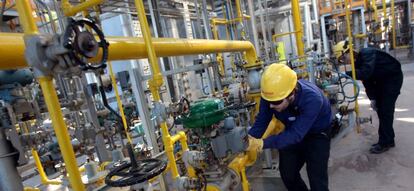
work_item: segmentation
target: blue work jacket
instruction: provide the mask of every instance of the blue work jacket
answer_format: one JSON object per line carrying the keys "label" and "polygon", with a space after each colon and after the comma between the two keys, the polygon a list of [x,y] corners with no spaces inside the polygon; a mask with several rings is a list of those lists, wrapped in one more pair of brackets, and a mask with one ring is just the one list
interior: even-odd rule
{"label": "blue work jacket", "polygon": [[260,109],[253,126],[249,131],[250,135],[256,138],[261,138],[272,118],[273,115],[285,125],[285,130],[279,134],[270,136],[264,140],[263,149],[267,148],[282,149],[288,146],[301,142],[307,133],[320,133],[330,128],[330,126],[332,119],[330,104],[328,100],[317,86],[305,80],[298,80],[298,89],[295,94],[295,98],[288,108],[281,112],[271,109],[268,101],[261,99],[260,104]]}

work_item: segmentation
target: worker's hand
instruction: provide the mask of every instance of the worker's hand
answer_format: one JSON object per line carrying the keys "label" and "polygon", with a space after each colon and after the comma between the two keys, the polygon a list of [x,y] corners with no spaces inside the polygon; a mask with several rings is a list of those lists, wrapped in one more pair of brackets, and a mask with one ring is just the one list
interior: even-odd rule
{"label": "worker's hand", "polygon": [[248,140],[249,138],[249,144],[246,150],[246,151],[250,151],[261,152],[263,148],[263,140],[261,139],[257,139],[249,135]]}
{"label": "worker's hand", "polygon": [[376,100],[370,100],[370,104],[371,108],[375,111],[377,111]]}

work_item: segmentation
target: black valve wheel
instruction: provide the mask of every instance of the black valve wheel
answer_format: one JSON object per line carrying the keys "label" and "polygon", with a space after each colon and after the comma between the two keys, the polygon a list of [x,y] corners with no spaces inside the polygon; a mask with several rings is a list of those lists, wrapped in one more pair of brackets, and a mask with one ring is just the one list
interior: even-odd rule
{"label": "black valve wheel", "polygon": [[141,183],[157,176],[165,170],[167,166],[167,162],[157,159],[145,159],[137,161],[137,166],[133,165],[132,166],[130,162],[122,164],[112,169],[108,174],[105,179],[106,184],[112,187],[120,187],[129,186]]}
{"label": "black valve wheel", "polygon": [[[69,54],[80,67],[84,70],[94,70],[106,67],[106,62],[108,58],[108,48],[109,44],[106,40],[104,35],[102,31],[94,21],[84,18],[79,20],[75,20],[71,18],[69,20],[69,24],[66,29],[63,38],[63,46],[67,49],[71,50]],[[98,63],[91,63],[87,60],[97,56],[100,48],[102,51],[102,55]],[[93,33],[97,35],[99,41],[97,41]],[[89,27],[90,31],[87,30]]]}

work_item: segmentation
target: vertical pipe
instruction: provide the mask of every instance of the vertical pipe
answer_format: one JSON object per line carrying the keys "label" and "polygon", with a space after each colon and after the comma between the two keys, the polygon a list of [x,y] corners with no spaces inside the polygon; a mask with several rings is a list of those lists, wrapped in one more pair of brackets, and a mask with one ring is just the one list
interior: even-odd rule
{"label": "vertical pipe", "polygon": [[318,7],[316,0],[312,0],[313,11],[314,15],[314,20],[317,22],[314,24],[318,24],[318,17],[319,17],[318,13],[318,9],[317,5]]}
{"label": "vertical pipe", "polygon": [[[362,32],[363,34],[367,34],[367,30],[365,22],[365,15],[364,13],[365,11],[363,7],[360,10],[361,20],[361,24]],[[368,47],[368,38],[364,38],[364,42],[363,40],[364,44],[363,46],[364,48]]]}
{"label": "vertical pipe", "polygon": [[243,17],[241,9],[240,0],[235,0],[235,3],[237,11],[237,19],[241,19],[239,20],[241,24]]}
{"label": "vertical pipe", "polygon": [[4,132],[4,126],[3,128],[0,124],[0,190],[12,191],[13,190],[23,190],[23,184],[20,176],[17,170],[16,165],[17,161],[13,160],[16,153],[15,154],[11,146],[11,143],[8,141],[6,136]]}
{"label": "vertical pipe", "polygon": [[135,0],[135,3],[141,28],[143,37],[145,44],[146,49],[148,54],[148,58],[151,65],[151,72],[152,70],[153,79],[149,81],[150,85],[150,89],[152,89],[153,97],[154,97],[154,101],[160,101],[160,97],[158,88],[163,85],[163,78],[161,72],[155,52],[152,41],[151,34],[149,29],[144,7],[143,2],[139,0]]}
{"label": "vertical pipe", "polygon": [[303,10],[304,8],[305,22],[304,21],[305,28],[304,26],[305,30],[306,44],[306,48],[310,48],[311,46],[311,35],[312,37],[311,28],[311,23],[310,18],[311,16],[310,11],[310,7],[308,3],[304,3]]}
{"label": "vertical pipe", "polygon": [[[355,65],[354,57],[353,44],[353,40],[351,28],[350,17],[351,13],[350,2],[352,0],[345,0],[346,25],[347,29],[348,40],[350,49],[349,48],[350,53],[350,57],[352,70],[352,76],[353,80],[356,80]],[[359,116],[359,108],[358,99],[356,99],[355,102],[355,112],[358,120]],[[360,133],[360,126],[358,121],[357,124],[357,132]],[[354,85],[354,94],[356,94],[357,90],[357,88],[355,84]]]}
{"label": "vertical pipe", "polygon": [[48,180],[47,176],[41,163],[40,157],[39,156],[37,152],[37,151],[32,148],[31,151],[33,158],[35,162],[36,167],[38,170],[38,171],[40,178],[41,183],[45,185],[50,184],[55,185],[59,185],[63,183],[59,181]]}
{"label": "vertical pipe", "polygon": [[[149,82],[150,86],[150,90],[155,102],[161,101],[159,93],[159,87],[163,85],[163,80],[161,72],[159,68],[158,62],[152,42],[151,35],[146,17],[143,1],[139,0],[135,0],[135,3],[142,32],[149,60],[151,65],[151,69],[153,77]],[[168,163],[173,179],[179,178],[178,170],[173,151],[173,146],[166,122],[165,121],[160,124],[162,133],[164,145],[169,163]]]}
{"label": "vertical pipe", "polygon": [[325,16],[323,15],[319,18],[321,19],[320,24],[322,36],[323,45],[324,53],[325,57],[329,57],[330,52],[329,48],[329,44],[326,32],[325,20]]}
{"label": "vertical pipe", "polygon": [[210,22],[207,9],[207,5],[206,0],[202,0],[202,8],[203,20],[204,30],[205,28],[206,39],[212,39],[211,33]]}
{"label": "vertical pipe", "polygon": [[[359,28],[359,14],[352,14],[353,22],[353,32],[354,34],[358,34],[360,33]],[[358,39],[355,39],[355,47],[358,48],[360,47],[360,41],[362,40]]]}
{"label": "vertical pipe", "polygon": [[[85,189],[81,180],[80,174],[78,169],[74,152],[71,144],[69,134],[65,122],[64,122],[60,106],[53,83],[52,77],[37,77],[42,90],[45,100],[52,122],[58,142],[67,170],[69,174],[69,180],[73,190],[80,191],[84,191]],[[37,35],[39,31],[32,15],[32,10],[30,6],[30,2],[27,0],[16,1],[17,10],[19,14],[19,18],[23,28],[26,37]]]}
{"label": "vertical pipe", "polygon": [[265,7],[264,5],[265,11],[266,16],[265,14],[266,25],[264,26],[268,27],[267,30],[267,38],[270,39],[270,60],[274,60],[276,56],[275,53],[275,45],[273,41],[271,41],[272,37],[272,33],[271,29],[275,27],[273,26],[271,26],[270,23],[268,7],[267,0],[265,0]]}
{"label": "vertical pipe", "polygon": [[395,51],[396,47],[396,26],[395,9],[394,11],[395,7],[395,1],[393,0],[391,0],[391,7],[392,23],[392,46]]}
{"label": "vertical pipe", "polygon": [[[151,18],[153,23],[153,27],[157,32],[155,33],[156,37],[163,37],[167,36],[164,31],[165,27],[165,24],[163,27],[161,20],[161,15],[159,9],[158,1],[156,0],[151,0],[149,1],[148,1],[150,8],[150,10],[153,9],[151,12]],[[172,76],[168,76],[166,77],[167,83],[167,87],[170,93],[170,98],[172,102],[178,101],[177,100],[177,96],[175,93],[175,89],[173,83],[173,78]],[[168,58],[164,57],[159,59],[162,66],[164,66],[164,70],[166,71],[171,70],[170,62]]]}
{"label": "vertical pipe", "polygon": [[259,2],[260,18],[260,22],[262,31],[262,35],[264,44],[264,51],[265,57],[265,61],[268,61],[269,59],[268,49],[269,45],[268,47],[268,42],[266,36],[267,36],[266,33],[266,28],[264,22],[263,11],[264,13],[262,2],[262,0],[257,1]]}
{"label": "vertical pipe", "polygon": [[85,189],[81,180],[80,174],[78,170],[77,162],[75,156],[70,140],[69,133],[66,126],[65,122],[63,118],[60,106],[53,83],[52,78],[50,77],[39,77],[38,80],[44,95],[46,104],[52,121],[53,126],[59,145],[61,152],[67,171],[69,175],[69,180],[71,184],[72,189],[75,190],[84,191]]}
{"label": "vertical pipe", "polygon": [[[128,130],[128,126],[124,112],[118,89],[118,88],[115,76],[113,71],[112,64],[111,62],[108,63],[110,75],[113,88],[114,88],[116,100],[117,100],[118,109],[121,117],[125,132],[125,134],[130,145],[131,144],[132,146],[132,140],[129,134]],[[121,140],[123,143],[122,137],[121,135]]]}
{"label": "vertical pipe", "polygon": [[30,3],[28,0],[19,0],[21,1],[16,1],[16,5],[18,12],[20,21],[25,35],[37,35],[39,32],[38,28],[32,14],[32,11]]}
{"label": "vertical pipe", "polygon": [[248,7],[251,18],[250,20],[251,22],[251,26],[252,32],[251,32],[253,36],[253,42],[256,49],[258,55],[261,55],[260,50],[258,39],[256,27],[256,18],[254,8],[253,0],[247,0]]}
{"label": "vertical pipe", "polygon": [[303,56],[304,54],[303,34],[302,21],[300,11],[299,0],[292,0],[291,2],[293,19],[294,25],[294,31],[298,31],[295,33],[296,39],[296,43],[298,54],[298,56]]}

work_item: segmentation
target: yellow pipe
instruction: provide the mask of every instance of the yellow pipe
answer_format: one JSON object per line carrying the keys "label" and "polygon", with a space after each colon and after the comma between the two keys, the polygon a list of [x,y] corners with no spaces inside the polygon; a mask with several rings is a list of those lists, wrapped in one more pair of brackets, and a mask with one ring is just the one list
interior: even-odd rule
{"label": "yellow pipe", "polygon": [[53,180],[49,180],[47,176],[41,163],[41,161],[37,151],[32,148],[31,151],[34,161],[39,173],[41,183],[44,185],[50,185],[48,184],[55,185],[61,185],[62,183],[61,181]]}
{"label": "yellow pipe", "polygon": [[115,76],[113,72],[112,63],[110,62],[108,62],[109,70],[112,83],[112,85],[115,91],[116,100],[117,100],[118,109],[119,109],[123,124],[126,136],[127,136],[128,141],[132,146],[132,140],[129,134],[128,130],[128,126],[124,112],[122,102],[120,98],[117,84]]}
{"label": "yellow pipe", "polygon": [[[350,49],[349,48],[350,53],[350,57],[352,70],[352,77],[355,82],[356,80],[355,64],[354,57],[353,44],[353,40],[350,21],[350,17],[351,13],[350,8],[350,0],[345,0],[346,25],[347,29],[348,40]],[[358,99],[356,99],[355,102],[355,109],[356,117],[358,120],[359,116],[359,108]],[[360,133],[360,126],[358,122],[357,125],[357,132]],[[357,88],[355,84],[354,85],[354,94],[356,94],[357,90]]]}
{"label": "yellow pipe", "polygon": [[26,35],[35,35],[39,33],[36,23],[33,16],[33,11],[30,4],[29,0],[18,0],[20,1],[16,1],[16,6],[18,11],[19,19],[20,22],[22,26],[23,30]]}
{"label": "yellow pipe", "polygon": [[[222,76],[224,76],[225,72],[224,65],[224,61],[222,55],[222,53],[218,53],[216,57],[216,60],[218,64],[219,74]],[[211,26],[213,35],[213,39],[216,40],[218,40],[219,39],[217,25],[216,25],[214,20],[216,19],[212,19],[212,23]]]}
{"label": "yellow pipe", "polygon": [[100,163],[99,170],[101,171],[105,170],[105,169],[107,165],[111,164],[111,162],[106,161],[104,162],[101,164]]}
{"label": "yellow pipe", "polygon": [[30,187],[26,187],[25,186],[24,191],[40,191],[40,189],[38,188]]}
{"label": "yellow pipe", "polygon": [[82,184],[75,157],[70,140],[69,134],[66,127],[60,108],[60,105],[57,98],[56,92],[53,85],[52,78],[50,77],[39,77],[38,80],[43,92],[45,99],[46,104],[52,120],[53,125],[58,141],[65,164],[69,175],[69,179],[73,188],[77,190],[84,190],[83,184]]}
{"label": "yellow pipe", "polygon": [[[148,55],[149,60],[151,67],[153,78],[149,82],[151,92],[153,96],[155,102],[161,101],[159,93],[159,87],[163,85],[163,80],[161,72],[159,68],[158,62],[155,51],[154,46],[152,42],[151,35],[145,13],[143,2],[139,0],[135,0],[136,9],[138,13],[138,16],[143,36],[145,43],[145,49]],[[162,139],[164,144],[165,150],[168,160],[168,165],[171,172],[172,178],[175,179],[179,177],[178,169],[177,166],[174,154],[173,146],[173,142],[169,133],[168,128],[166,122],[162,122],[160,125],[162,133]]]}
{"label": "yellow pipe", "polygon": [[222,18],[212,18],[210,22],[211,22],[212,25],[224,25],[228,24],[228,21],[226,19]]}
{"label": "yellow pipe", "polygon": [[[187,142],[187,138],[185,132],[181,131],[177,134],[181,137],[179,140],[183,151],[188,151],[189,149]],[[189,177],[196,177],[196,174],[194,168],[192,166],[188,166],[187,169]]]}
{"label": "yellow pipe", "polygon": [[104,0],[88,0],[79,4],[75,6],[71,5],[69,1],[70,0],[62,0],[62,9],[65,16],[73,16],[82,11],[87,11],[88,8],[95,6],[104,2]]}
{"label": "yellow pipe", "polygon": [[382,5],[383,15],[383,19],[386,19],[387,18],[386,11],[387,13],[386,9],[387,7],[386,4],[386,0],[382,0]]}
{"label": "yellow pipe", "polygon": [[237,18],[243,18],[242,12],[241,9],[240,0],[235,0],[235,3],[237,11]]}
{"label": "yellow pipe", "polygon": [[369,36],[366,34],[357,34],[353,36],[355,36],[355,38],[366,38]]}
{"label": "yellow pipe", "polygon": [[[41,163],[41,161],[37,151],[33,148],[31,148],[31,152],[35,163],[35,165],[38,170],[38,171],[40,178],[41,183],[44,185],[52,184],[53,185],[61,185],[62,183],[61,181],[51,180],[49,180],[47,176]],[[23,122],[22,127],[25,133],[29,133],[28,129],[25,122],[24,124]]]}
{"label": "yellow pipe", "polygon": [[275,42],[277,38],[278,38],[288,35],[297,33],[300,31],[294,31],[292,32],[288,32],[276,34],[272,35],[272,41]]}
{"label": "yellow pipe", "polygon": [[376,1],[371,1],[371,7],[373,8],[374,12],[374,18],[375,22],[378,22],[378,10],[376,5]]}
{"label": "yellow pipe", "polygon": [[[153,38],[153,43],[157,57],[162,57],[177,56],[203,54],[225,52],[245,52],[248,65],[257,65],[257,58],[254,46],[251,42],[247,41],[214,40],[196,39],[184,39],[162,38]],[[19,33],[0,33],[0,70],[15,69],[28,67],[24,58],[24,46],[23,34]],[[149,57],[145,48],[145,44],[143,38],[123,37],[107,37],[108,42],[110,43],[109,50],[110,53],[108,59],[111,60],[122,60],[141,59]]]}
{"label": "yellow pipe", "polygon": [[[64,122],[60,106],[53,83],[52,78],[43,76],[37,78],[41,87],[49,113],[58,142],[66,167],[67,171],[70,174],[69,181],[73,189],[77,191],[84,191],[85,189],[81,180],[80,174],[77,167],[75,155],[71,144],[69,134],[65,122]],[[25,37],[29,37],[38,34],[38,29],[32,15],[32,11],[28,0],[20,0],[16,1],[16,5],[19,16],[20,21],[24,30]]]}
{"label": "yellow pipe", "polygon": [[291,3],[293,20],[294,24],[294,28],[296,32],[295,34],[296,36],[296,43],[298,52],[298,56],[303,56],[304,54],[304,49],[303,36],[303,32],[301,15],[299,3],[299,0],[292,0]]}
{"label": "yellow pipe", "polygon": [[85,189],[81,180],[80,174],[78,170],[77,162],[75,156],[70,140],[69,133],[63,118],[60,106],[53,83],[53,82],[51,77],[39,77],[38,80],[42,90],[45,100],[52,122],[53,126],[59,145],[61,152],[67,171],[69,175],[69,179],[72,189],[75,190],[84,191]]}
{"label": "yellow pipe", "polygon": [[158,62],[154,46],[153,45],[150,31],[145,13],[143,2],[139,0],[135,0],[136,9],[138,13],[138,16],[142,32],[143,37],[145,44],[145,50],[147,51],[148,55],[148,59],[151,65],[151,67],[153,78],[149,81],[150,89],[153,95],[152,96],[154,97],[154,101],[160,101],[160,96],[158,90],[163,84],[163,79],[160,68]]}
{"label": "yellow pipe", "polygon": [[234,159],[228,166],[228,167],[232,169],[236,172],[240,174],[241,178],[242,186],[242,190],[244,191],[248,191],[250,190],[249,185],[245,171],[246,166],[250,166],[255,163],[257,156],[257,152],[251,151],[253,152],[248,152],[245,154],[241,154]]}

